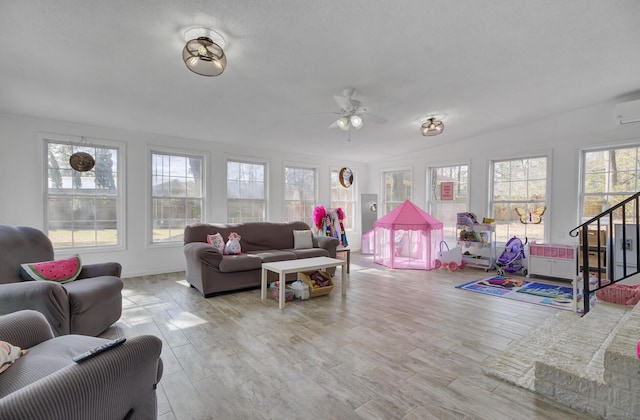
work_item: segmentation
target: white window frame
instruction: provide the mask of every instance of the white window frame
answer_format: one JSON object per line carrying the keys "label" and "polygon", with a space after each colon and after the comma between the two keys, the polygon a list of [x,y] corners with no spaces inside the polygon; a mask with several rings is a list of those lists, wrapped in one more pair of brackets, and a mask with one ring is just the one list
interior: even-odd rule
{"label": "white window frame", "polygon": [[[355,227],[357,202],[357,185],[359,177],[355,171],[353,171],[354,183],[348,188],[346,188],[339,183],[339,174],[341,169],[331,169],[330,172],[329,182],[330,188],[330,208],[342,208],[345,213],[345,218],[344,222],[346,232],[354,231]],[[347,192],[351,197],[347,200],[334,200],[334,191],[339,195],[339,191]]]}
{"label": "white window frame", "polygon": [[[268,167],[266,162],[230,158],[227,159],[226,176],[227,208],[227,223],[238,223],[264,221],[267,220],[268,196],[267,186],[268,172]],[[263,187],[262,193],[263,197],[262,199],[250,198],[230,198],[229,194],[229,182],[232,181],[240,183],[243,179],[231,180],[229,178],[229,163],[237,163],[241,165],[254,165],[263,167],[263,177],[262,181]],[[263,214],[261,218],[253,220],[245,220],[241,217],[236,220],[231,220],[229,209],[229,203],[233,200],[250,206],[255,203],[261,203],[263,208]],[[249,180],[243,180],[252,184],[252,188],[256,184],[256,180],[253,179]]]}
{"label": "white window frame", "polygon": [[[406,167],[404,168],[396,168],[386,169],[382,171],[381,182],[381,190],[382,204],[383,208],[381,213],[381,215],[385,215],[400,205],[406,200],[412,200],[413,190],[413,171],[411,167]],[[392,200],[387,200],[386,178],[387,174],[399,173],[401,172],[403,173],[408,172],[408,180],[410,184],[410,193],[401,200],[400,201]],[[387,207],[392,206],[389,208]]]}
{"label": "white window frame", "polygon": [[[470,172],[471,166],[469,162],[464,163],[459,163],[436,165],[427,167],[426,173],[427,197],[427,205],[428,213],[443,222],[443,240],[454,243],[457,241],[457,212],[469,212],[470,182]],[[453,170],[457,168],[458,174],[458,182],[454,181],[454,195],[452,200],[442,200],[439,195],[438,180],[434,176],[434,171],[443,170],[445,169]],[[456,192],[460,187],[460,171],[466,166],[466,198],[463,200],[456,199]],[[453,212],[449,218],[445,218],[441,212],[440,208],[448,204]]]}
{"label": "white window frame", "polygon": [[[524,242],[526,240],[547,242],[549,235],[549,214],[551,191],[551,186],[552,172],[551,174],[552,162],[551,153],[543,154],[537,154],[491,160],[490,169],[489,210],[490,217],[495,219],[496,229],[496,241],[502,243],[506,243],[511,237],[516,236]],[[545,196],[544,200],[526,198],[520,199],[495,200],[495,167],[498,163],[528,160],[534,159],[546,159],[545,186]],[[526,224],[520,223],[520,219],[515,212],[514,207],[524,207],[518,204],[524,204],[529,210],[545,206],[547,210],[543,215],[542,226],[542,238],[537,238],[526,234],[541,225],[539,224]],[[507,223],[498,220],[494,212],[496,203],[505,203],[508,207],[509,222]],[[501,235],[502,226],[507,226],[507,231],[506,235]],[[529,183],[533,181],[527,175],[522,181]],[[510,225],[516,226],[521,229],[509,228]]]}
{"label": "white window frame", "polygon": [[[581,175],[580,179],[579,216],[582,223],[587,221],[617,204],[627,198],[637,193],[640,187],[640,163],[637,161],[640,156],[640,143],[632,143],[623,145],[586,149],[582,149],[580,159]],[[634,173],[635,184],[629,189],[622,191],[614,191],[610,190],[611,186],[609,185],[610,179],[608,175],[614,172],[618,172],[622,173],[631,171],[620,169],[613,171],[610,166],[601,174],[605,174],[605,191],[599,192],[587,192],[586,181],[587,183],[587,154],[594,153],[615,151],[622,149],[635,149],[636,155]],[[585,216],[585,201],[589,197],[602,197],[608,204],[603,205],[599,211],[595,211],[596,214]],[[621,224],[621,212],[614,212],[614,220]],[[629,218],[631,212],[627,208],[627,223],[632,222]],[[604,218],[602,223],[608,223],[610,219]],[[620,200],[610,200],[617,195]]]}
{"label": "white window frame", "polygon": [[[196,158],[201,159],[201,197],[200,222],[206,221],[207,195],[207,154],[202,152],[151,146],[148,150],[148,161],[149,169],[147,172],[148,180],[147,184],[148,192],[148,209],[147,213],[149,220],[147,224],[148,228],[148,243],[150,247],[174,246],[183,244],[183,234],[175,236],[173,240],[160,241],[154,240],[154,229],[155,219],[153,215],[154,211],[154,203],[156,198],[185,199],[198,199],[198,197],[158,196],[154,196],[154,188],[153,179],[154,175],[153,160],[154,154],[187,158]],[[185,215],[184,224],[190,224],[189,218]],[[194,217],[191,222],[197,221]],[[180,232],[179,227],[175,231]],[[184,232],[184,228],[182,228],[182,233]]]}
{"label": "white window frame", "polygon": [[[313,220],[313,210],[317,203],[318,199],[318,175],[319,171],[317,167],[314,167],[291,163],[283,165],[283,211],[284,219],[288,221],[302,221],[308,224],[312,229],[314,225]],[[295,200],[287,199],[287,170],[289,169],[300,170],[313,172],[314,185],[313,188],[313,200]],[[306,212],[302,218],[294,217],[290,217],[287,212],[287,204],[290,202],[298,202],[302,203],[304,208],[306,208]]]}
{"label": "white window frame", "polygon": [[[126,195],[125,171],[126,165],[126,143],[102,139],[89,139],[82,137],[43,133],[38,136],[43,145],[44,175],[44,226],[43,230],[52,241],[55,250],[65,254],[80,251],[85,253],[90,252],[118,251],[126,249],[125,237],[126,227],[125,199]],[[56,245],[56,232],[50,229],[50,221],[52,210],[49,205],[49,199],[54,196],[63,197],[115,197],[116,203],[115,207],[116,215],[116,244],[99,245],[97,241],[92,245],[81,245],[75,244],[68,246],[62,246]],[[63,193],[49,193],[49,144],[64,144],[73,146],[75,151],[87,150],[96,159],[95,153],[88,149],[102,147],[116,150],[116,191],[115,195],[107,194],[91,194],[86,191]],[[87,173],[95,173],[95,167],[89,172]],[[96,239],[98,230],[94,227]],[[73,171],[69,166],[68,170]]]}

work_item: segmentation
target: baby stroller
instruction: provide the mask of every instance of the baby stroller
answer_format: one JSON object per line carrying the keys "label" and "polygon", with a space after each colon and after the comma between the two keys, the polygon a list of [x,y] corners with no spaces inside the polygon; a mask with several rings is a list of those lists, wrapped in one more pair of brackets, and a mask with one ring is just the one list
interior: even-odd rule
{"label": "baby stroller", "polygon": [[525,257],[524,246],[528,240],[526,238],[524,243],[518,238],[514,236],[506,244],[506,248],[496,261],[497,271],[498,275],[502,276],[506,273],[516,273],[520,271],[526,276],[528,272],[523,264],[523,260]]}

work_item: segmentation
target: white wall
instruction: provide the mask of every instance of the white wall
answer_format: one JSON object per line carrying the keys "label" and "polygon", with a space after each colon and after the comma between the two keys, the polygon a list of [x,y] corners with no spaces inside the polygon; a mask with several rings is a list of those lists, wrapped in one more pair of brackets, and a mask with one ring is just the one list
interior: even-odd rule
{"label": "white wall", "polygon": [[[328,161],[325,153],[315,153],[311,147],[308,155],[300,155],[275,153],[267,150],[239,148],[215,142],[205,142],[146,133],[136,132],[21,116],[0,115],[0,166],[2,173],[0,180],[0,223],[10,225],[26,225],[44,229],[44,200],[45,170],[44,146],[40,137],[42,133],[84,137],[89,142],[103,140],[121,142],[126,145],[126,249],[114,252],[80,251],[83,262],[118,261],[123,265],[123,277],[144,275],[184,270],[184,258],[181,245],[150,246],[148,238],[148,198],[149,147],[156,147],[207,153],[208,164],[205,169],[208,201],[205,211],[206,222],[226,222],[226,161],[229,157],[267,161],[269,174],[268,192],[269,196],[268,219],[273,222],[283,220],[283,167],[290,164],[317,168],[319,176],[318,189],[319,202],[328,207],[330,200],[329,180],[331,170],[347,166],[352,168],[356,174],[357,189],[367,190],[367,165],[342,160]],[[359,244],[360,232],[354,232],[348,236],[350,243]],[[268,138],[264,144],[268,148]]]}
{"label": "white wall", "polygon": [[[44,227],[44,206],[43,187],[45,180],[43,146],[38,133],[48,133],[86,137],[88,141],[102,139],[126,143],[126,249],[118,252],[81,252],[82,260],[88,263],[109,260],[122,262],[124,277],[184,270],[184,260],[181,245],[149,247],[147,230],[148,216],[148,147],[159,147],[208,153],[206,222],[222,222],[226,220],[225,182],[227,158],[241,158],[267,161],[269,169],[269,221],[283,220],[283,167],[288,164],[301,164],[319,168],[319,202],[328,206],[330,197],[329,182],[330,170],[348,166],[354,170],[358,197],[363,193],[375,193],[382,199],[381,175],[384,170],[410,167],[413,171],[413,201],[424,209],[426,202],[426,168],[433,164],[470,163],[470,210],[481,217],[488,214],[488,182],[491,159],[511,158],[550,152],[552,183],[550,205],[544,216],[552,242],[574,242],[567,232],[578,224],[579,157],[581,149],[640,142],[640,124],[620,128],[615,120],[613,102],[582,109],[458,142],[367,165],[348,161],[327,162],[326,154],[310,150],[308,155],[284,155],[266,150],[239,148],[215,142],[205,142],[145,133],[19,116],[0,115],[0,166],[2,173],[0,180],[0,224],[28,225],[40,228]],[[356,250],[360,244],[360,231],[349,234],[349,242]],[[444,134],[454,129],[455,120],[453,116]],[[358,213],[355,226],[360,226]]]}
{"label": "white wall", "polygon": [[[621,126],[617,123],[614,113],[614,103],[612,102],[577,110],[530,123],[517,126],[419,152],[413,151],[411,155],[370,164],[369,184],[379,190],[371,191],[379,194],[379,200],[383,201],[383,192],[380,185],[381,174],[390,169],[410,167],[413,171],[413,202],[426,210],[427,191],[426,184],[426,170],[430,166],[465,163],[470,164],[470,211],[481,218],[489,215],[489,177],[491,160],[523,157],[543,154],[551,156],[550,166],[551,186],[549,206],[544,215],[548,238],[552,242],[571,243],[578,242],[569,235],[569,231],[578,225],[579,213],[580,153],[585,149],[618,145],[640,142],[640,124]],[[452,116],[448,127],[442,135],[446,138],[448,132],[455,129],[455,117]],[[425,142],[429,142],[430,138],[425,137]]]}

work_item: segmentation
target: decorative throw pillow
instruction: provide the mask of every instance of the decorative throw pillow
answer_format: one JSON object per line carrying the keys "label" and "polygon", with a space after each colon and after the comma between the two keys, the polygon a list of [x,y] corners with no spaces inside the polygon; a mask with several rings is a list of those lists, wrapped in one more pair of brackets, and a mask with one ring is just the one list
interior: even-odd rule
{"label": "decorative throw pillow", "polygon": [[241,236],[235,232],[231,232],[229,236],[226,244],[224,250],[224,254],[229,255],[240,255],[242,251],[241,250],[241,246],[240,242]]}
{"label": "decorative throw pillow", "polygon": [[10,367],[17,359],[26,354],[28,350],[24,350],[5,341],[0,341],[0,373],[1,373]]}
{"label": "decorative throw pillow", "polygon": [[77,254],[72,257],[65,259],[35,263],[21,264],[21,275],[24,280],[36,280],[53,281],[61,284],[73,281],[77,278],[82,268],[80,257]]}
{"label": "decorative throw pillow", "polygon": [[294,249],[302,249],[313,248],[313,238],[311,230],[293,230],[294,240]]}
{"label": "decorative throw pillow", "polygon": [[225,244],[223,239],[220,233],[217,233],[213,235],[207,235],[207,242],[222,253],[224,250]]}

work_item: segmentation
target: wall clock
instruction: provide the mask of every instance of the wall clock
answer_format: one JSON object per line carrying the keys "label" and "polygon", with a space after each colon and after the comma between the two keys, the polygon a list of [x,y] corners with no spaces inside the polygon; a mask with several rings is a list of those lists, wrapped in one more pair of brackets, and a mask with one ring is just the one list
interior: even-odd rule
{"label": "wall clock", "polygon": [[346,167],[344,167],[340,170],[339,175],[339,181],[340,183],[343,187],[348,188],[352,185],[353,181],[353,174],[350,168]]}
{"label": "wall clock", "polygon": [[84,152],[74,152],[70,157],[69,162],[71,167],[75,170],[79,172],[86,172],[90,170],[94,167],[95,163],[95,159],[89,154]]}

